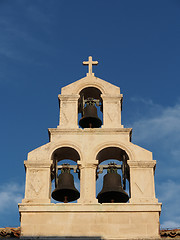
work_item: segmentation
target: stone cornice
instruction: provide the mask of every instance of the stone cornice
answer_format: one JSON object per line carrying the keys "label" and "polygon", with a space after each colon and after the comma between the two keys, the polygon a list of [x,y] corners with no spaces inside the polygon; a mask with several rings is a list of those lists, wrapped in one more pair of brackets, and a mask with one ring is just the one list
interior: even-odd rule
{"label": "stone cornice", "polygon": [[26,203],[21,203],[20,205],[19,203],[19,208],[20,212],[45,212],[43,211],[50,212],[100,212],[149,212],[160,212],[161,210],[161,203],[150,204],[146,204],[140,203],[142,204],[130,203],[116,203],[110,204],[112,203],[108,203],[98,204],[100,203],[94,204],[90,204],[70,203],[66,204],[62,203],[52,203],[46,204],[30,203],[24,204]]}
{"label": "stone cornice", "polygon": [[103,100],[112,102],[113,100],[113,102],[119,100],[121,100],[123,98],[123,94],[115,95],[104,95],[102,94],[101,96]]}
{"label": "stone cornice", "polygon": [[49,128],[48,131],[52,134],[64,134],[62,133],[71,134],[81,134],[79,135],[86,134],[110,134],[108,133],[117,134],[127,134],[127,133],[131,134],[132,130],[132,128],[89,128],[83,129],[79,128],[71,129],[67,128],[63,128],[59,127],[60,128]]}
{"label": "stone cornice", "polygon": [[78,95],[65,95],[59,94],[58,96],[59,100],[68,101],[77,101],[78,100],[80,96]]}
{"label": "stone cornice", "polygon": [[128,160],[127,162],[130,167],[133,168],[154,168],[156,164],[156,161],[155,160],[149,161],[141,161],[143,160],[139,161],[134,161]]}
{"label": "stone cornice", "polygon": [[28,161],[24,161],[24,163],[25,167],[32,168],[50,168],[53,162],[51,161],[34,161],[26,160]]}

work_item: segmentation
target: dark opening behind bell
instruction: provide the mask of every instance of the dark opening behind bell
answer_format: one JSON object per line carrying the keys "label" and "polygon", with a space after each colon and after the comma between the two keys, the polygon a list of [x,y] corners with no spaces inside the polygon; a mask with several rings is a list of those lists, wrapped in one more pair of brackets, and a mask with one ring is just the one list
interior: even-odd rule
{"label": "dark opening behind bell", "polygon": [[84,109],[84,116],[80,119],[79,124],[82,128],[97,128],[101,127],[102,123],[101,119],[98,117],[97,113],[97,109],[95,105],[93,104],[91,104],[87,103],[85,108]]}
{"label": "dark opening behind bell", "polygon": [[69,202],[77,200],[80,196],[80,195],[79,191],[75,188],[74,183],[74,178],[72,174],[71,175],[70,170],[66,172],[62,172],[58,177],[58,185],[56,189],[52,192],[52,198],[57,201],[64,202]]}
{"label": "dark opening behind bell", "polygon": [[129,200],[129,196],[128,195],[123,189],[121,183],[121,176],[116,172],[109,172],[104,176],[103,183],[103,187],[100,193],[99,193],[97,197],[99,203],[124,203],[128,201]]}

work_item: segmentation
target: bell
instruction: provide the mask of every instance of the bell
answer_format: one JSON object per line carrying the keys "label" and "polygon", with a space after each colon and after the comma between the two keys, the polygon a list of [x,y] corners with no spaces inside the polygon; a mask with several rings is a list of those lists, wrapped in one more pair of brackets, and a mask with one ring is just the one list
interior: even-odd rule
{"label": "bell", "polygon": [[101,119],[99,118],[98,117],[97,113],[97,109],[95,105],[93,104],[91,104],[87,103],[86,107],[84,109],[84,116],[80,119],[79,124],[82,128],[97,128],[101,127],[102,123]]}
{"label": "bell", "polygon": [[101,191],[97,196],[99,204],[100,203],[124,203],[128,201],[129,200],[129,196],[128,195],[123,189],[121,183],[121,176],[116,172],[118,171],[108,171],[108,173],[104,176],[103,183],[103,187]]}
{"label": "bell", "polygon": [[80,196],[80,195],[79,191],[75,188],[74,183],[74,178],[72,174],[70,173],[70,169],[67,170],[69,171],[61,172],[61,173],[58,177],[58,182],[57,187],[52,193],[52,198],[57,201],[63,202],[65,203],[77,200]]}

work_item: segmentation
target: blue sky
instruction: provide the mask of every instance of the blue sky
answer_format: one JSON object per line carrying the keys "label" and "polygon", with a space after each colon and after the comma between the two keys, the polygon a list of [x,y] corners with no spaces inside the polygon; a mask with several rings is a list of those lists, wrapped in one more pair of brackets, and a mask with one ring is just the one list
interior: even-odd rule
{"label": "blue sky", "polygon": [[176,0],[151,0],[147,1],[139,0],[113,1],[101,0],[84,1],[62,0],[0,0],[0,77],[1,135],[0,202],[0,227],[19,226],[19,218],[17,204],[23,197],[24,192],[25,174],[23,162],[27,157],[28,152],[48,142],[48,128],[52,128],[58,125],[59,110],[57,97],[62,87],[85,76],[88,68],[82,65],[82,61],[86,60],[90,54],[100,64],[93,68],[96,76],[120,87],[124,96],[122,116],[122,124],[126,127],[133,127],[133,142],[153,152],[153,157],[157,160],[156,175],[156,194],[159,200],[163,205],[161,217],[161,227],[167,228],[180,227],[180,209],[179,205],[180,189],[180,91],[180,1]]}

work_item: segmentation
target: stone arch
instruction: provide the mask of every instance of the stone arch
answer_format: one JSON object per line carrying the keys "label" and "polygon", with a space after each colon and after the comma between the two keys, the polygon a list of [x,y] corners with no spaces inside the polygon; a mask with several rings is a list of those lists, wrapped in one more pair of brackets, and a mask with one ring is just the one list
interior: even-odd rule
{"label": "stone arch", "polygon": [[77,88],[76,93],[77,94],[78,94],[85,88],[95,88],[100,90],[103,95],[107,94],[106,93],[106,90],[105,89],[101,84],[95,83],[84,83],[86,84],[82,84]]}
{"label": "stone arch", "polygon": [[58,162],[64,159],[69,159],[77,163],[78,160],[80,160],[80,156],[78,152],[74,148],[67,146],[63,146],[58,148],[54,151],[53,152],[51,157],[53,161],[54,160]]}
{"label": "stone arch", "polygon": [[73,147],[68,145],[69,144],[63,144],[65,145],[60,145],[60,146],[55,148],[53,152],[52,150],[51,157],[51,159],[53,163],[52,166],[52,180],[54,179],[54,175],[56,171],[56,167],[58,164],[58,162],[65,160],[67,163],[69,160],[75,162],[75,164],[78,164],[78,160],[79,162],[81,158],[79,153],[76,148]]}
{"label": "stone arch", "polygon": [[84,94],[84,98],[87,99],[88,97],[92,97],[96,99],[101,99],[101,96],[102,92],[99,88],[92,86],[87,86],[83,88],[82,88],[80,92],[79,93],[80,97],[83,93]]}
{"label": "stone arch", "polygon": [[120,161],[124,161],[123,157],[124,155],[128,156],[126,158],[127,161],[129,158],[129,156],[127,154],[122,148],[118,147],[111,147],[113,146],[104,148],[98,152],[97,157],[96,155],[96,160],[98,160],[99,164],[106,160],[111,159],[115,159]]}
{"label": "stone arch", "polygon": [[[76,156],[78,155],[79,157],[80,158],[75,160],[81,160],[82,158],[82,154],[79,148],[76,144],[67,142],[62,142],[64,143],[57,144],[51,148],[50,155],[50,159],[53,160],[53,155],[55,151],[61,148],[67,148],[72,149],[76,152]],[[71,154],[72,156],[72,153]]]}
{"label": "stone arch", "polygon": [[94,157],[97,161],[98,160],[97,157],[98,153],[103,150],[103,149],[112,147],[117,148],[119,148],[126,152],[126,153],[128,156],[128,160],[133,160],[134,158],[134,154],[132,150],[131,151],[130,147],[128,147],[125,145],[121,143],[110,142],[108,143],[102,144],[97,146],[94,152]]}

